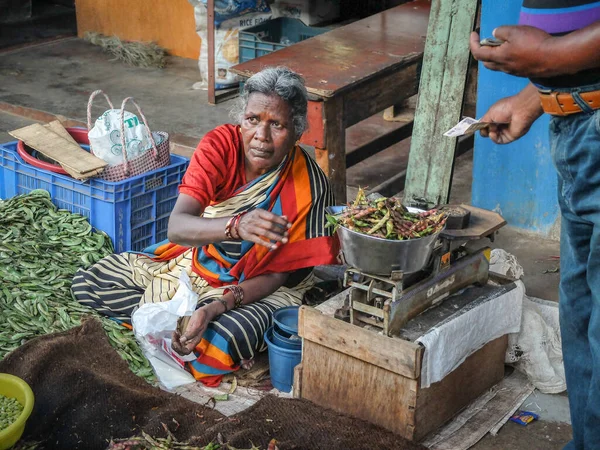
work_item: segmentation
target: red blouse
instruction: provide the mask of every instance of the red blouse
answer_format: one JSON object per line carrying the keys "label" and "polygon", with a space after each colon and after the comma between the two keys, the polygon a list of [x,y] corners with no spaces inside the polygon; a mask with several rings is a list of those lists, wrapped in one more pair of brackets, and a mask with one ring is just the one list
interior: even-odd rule
{"label": "red blouse", "polygon": [[233,196],[235,190],[246,184],[245,175],[245,161],[241,134],[238,126],[227,124],[218,127],[206,134],[200,142],[193,155],[188,168],[179,187],[179,192],[191,196],[200,202],[204,209],[212,203],[218,203]]}

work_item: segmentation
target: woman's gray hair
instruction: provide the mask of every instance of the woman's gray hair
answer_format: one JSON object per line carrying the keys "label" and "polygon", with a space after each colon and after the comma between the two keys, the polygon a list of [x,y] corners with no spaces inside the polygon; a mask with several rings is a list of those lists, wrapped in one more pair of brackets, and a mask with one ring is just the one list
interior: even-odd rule
{"label": "woman's gray hair", "polygon": [[283,66],[265,68],[248,79],[245,83],[239,98],[231,112],[232,119],[241,124],[250,95],[254,93],[260,93],[266,95],[277,95],[289,104],[291,108],[292,112],[294,130],[296,139],[300,137],[307,128],[307,112],[308,94],[302,77],[288,68]]}

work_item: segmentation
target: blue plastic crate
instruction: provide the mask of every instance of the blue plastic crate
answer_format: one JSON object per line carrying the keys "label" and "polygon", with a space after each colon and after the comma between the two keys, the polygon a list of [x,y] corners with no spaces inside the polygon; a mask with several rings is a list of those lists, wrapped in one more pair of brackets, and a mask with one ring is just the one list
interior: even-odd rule
{"label": "blue plastic crate", "polygon": [[[331,30],[325,27],[316,28],[308,26],[298,19],[291,18],[279,17],[239,31],[239,63],[244,62],[286,47],[293,44],[324,33]],[[286,38],[285,43],[282,43],[282,38]]]}
{"label": "blue plastic crate", "polygon": [[87,217],[92,226],[107,233],[113,241],[115,252],[140,251],[148,246],[167,238],[168,219],[178,197],[178,187],[190,161],[187,158],[172,154],[169,166],[118,182],[108,182],[97,179],[79,181],[67,176],[40,169],[25,163],[17,152],[17,141],[0,145],[0,198],[4,199],[36,189],[44,189],[50,193],[53,203],[59,207]]}

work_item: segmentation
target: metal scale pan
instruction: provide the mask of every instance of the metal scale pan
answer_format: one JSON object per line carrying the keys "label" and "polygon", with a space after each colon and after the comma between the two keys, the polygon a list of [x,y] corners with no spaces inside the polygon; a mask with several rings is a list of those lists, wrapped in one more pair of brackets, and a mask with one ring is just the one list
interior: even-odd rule
{"label": "metal scale pan", "polygon": [[[353,231],[340,225],[337,231],[344,260],[347,265],[371,274],[388,276],[395,271],[406,273],[416,272],[423,269],[429,261],[439,237],[440,232],[420,238],[400,241],[381,238]],[[346,207],[329,207],[326,212],[333,215],[341,213]],[[409,212],[422,212],[422,210],[408,207]]]}

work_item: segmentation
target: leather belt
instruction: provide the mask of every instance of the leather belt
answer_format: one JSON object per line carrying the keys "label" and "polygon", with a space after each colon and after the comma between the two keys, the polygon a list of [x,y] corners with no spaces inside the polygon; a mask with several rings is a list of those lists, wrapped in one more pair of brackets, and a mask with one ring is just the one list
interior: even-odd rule
{"label": "leather belt", "polygon": [[[550,93],[539,91],[542,108],[545,112],[552,115],[560,116],[564,116],[584,112],[576,102],[571,93],[562,93],[552,92]],[[583,101],[587,103],[592,110],[600,109],[600,90],[582,93],[579,93]]]}

